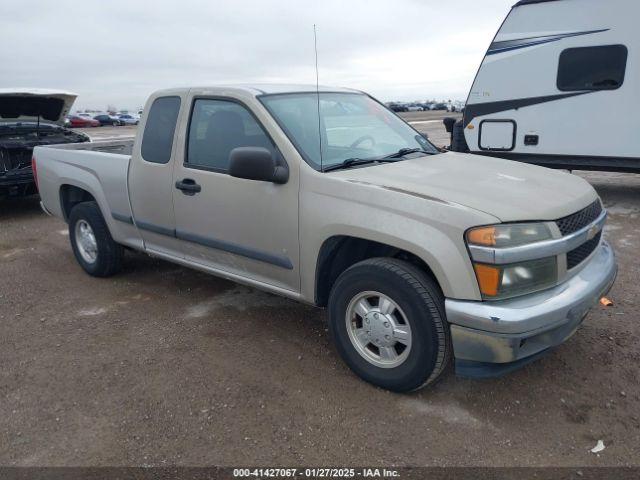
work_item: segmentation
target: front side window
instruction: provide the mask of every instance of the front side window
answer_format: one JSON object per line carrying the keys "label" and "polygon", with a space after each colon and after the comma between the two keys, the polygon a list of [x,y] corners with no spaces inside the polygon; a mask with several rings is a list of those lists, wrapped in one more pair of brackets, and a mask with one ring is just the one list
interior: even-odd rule
{"label": "front side window", "polygon": [[141,148],[141,152],[143,159],[149,162],[164,164],[168,163],[171,157],[172,146],[180,105],[180,98],[176,96],[169,97],[158,97],[153,103],[149,112],[144,131]]}
{"label": "front side window", "polygon": [[605,90],[613,90],[621,87],[624,81],[628,54],[627,48],[623,45],[611,45],[607,46],[582,47],[566,49],[560,54],[557,83],[558,89],[564,91]]}
{"label": "front side window", "polygon": [[310,165],[319,170],[340,164],[349,159],[379,159],[396,153],[402,149],[418,150],[433,154],[440,152],[420,134],[383,106],[365,94],[355,93],[304,93],[261,95],[260,99]]}
{"label": "front side window", "polygon": [[275,148],[268,136],[250,112],[242,105],[234,101],[202,98],[195,100],[189,126],[186,164],[216,171],[227,171],[229,164],[229,157],[232,150],[238,147],[264,147],[275,155]]}

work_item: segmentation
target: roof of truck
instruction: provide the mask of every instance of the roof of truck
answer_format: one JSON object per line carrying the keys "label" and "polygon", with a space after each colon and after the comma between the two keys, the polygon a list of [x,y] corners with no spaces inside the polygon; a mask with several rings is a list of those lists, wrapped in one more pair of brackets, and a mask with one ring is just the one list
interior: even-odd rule
{"label": "roof of truck", "polygon": [[520,6],[532,4],[543,3],[559,1],[562,1],[560,0],[521,0],[513,6],[514,8]]}
{"label": "roof of truck", "polygon": [[362,93],[358,90],[341,87],[336,87],[319,85],[317,88],[315,84],[226,84],[224,85],[214,85],[198,86],[182,89],[169,89],[165,92],[172,92],[188,90],[238,90],[246,92],[254,96],[268,94],[296,93],[309,92],[316,92],[316,88],[320,92]]}
{"label": "roof of truck", "polygon": [[238,88],[243,88],[264,94],[287,93],[310,92],[314,92],[317,90],[321,92],[359,92],[356,90],[347,88],[319,85],[317,88],[315,84],[256,84],[252,85],[239,85]]}

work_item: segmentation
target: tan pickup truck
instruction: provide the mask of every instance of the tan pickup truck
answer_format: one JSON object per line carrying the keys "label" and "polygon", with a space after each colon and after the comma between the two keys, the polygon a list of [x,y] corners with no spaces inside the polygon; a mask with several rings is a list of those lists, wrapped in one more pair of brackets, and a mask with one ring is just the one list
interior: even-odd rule
{"label": "tan pickup truck", "polygon": [[410,391],[436,381],[450,364],[463,376],[497,375],[518,367],[557,346],[575,332],[590,307],[612,286],[617,270],[613,252],[601,236],[606,214],[594,189],[578,176],[505,160],[442,151],[366,93],[347,89],[294,86],[229,87],[169,89],[152,94],[147,103],[135,141],[103,142],[35,148],[33,165],[45,211],[68,221],[72,249],[80,265],[90,275],[106,277],[119,271],[125,247],[328,309],[330,331],[340,355],[356,374],[369,382],[396,391]]}

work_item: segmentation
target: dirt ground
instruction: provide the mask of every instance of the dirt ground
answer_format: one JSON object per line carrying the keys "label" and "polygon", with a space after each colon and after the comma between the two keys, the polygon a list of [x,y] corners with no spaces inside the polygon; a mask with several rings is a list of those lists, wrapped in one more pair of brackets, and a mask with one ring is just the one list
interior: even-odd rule
{"label": "dirt ground", "polygon": [[[362,382],[345,367],[328,339],[325,312],[141,255],[128,252],[125,271],[110,279],[94,279],[83,273],[72,256],[65,223],[40,212],[37,198],[0,201],[0,465],[256,465],[537,466],[640,465],[640,326],[638,322],[640,263],[640,175],[580,172],[600,192],[611,217],[605,234],[617,252],[621,272],[610,294],[614,307],[596,307],[573,338],[544,358],[506,377],[482,381],[463,379],[450,374],[432,388],[408,395],[391,394]],[[607,448],[597,455],[589,451],[601,438]]]}

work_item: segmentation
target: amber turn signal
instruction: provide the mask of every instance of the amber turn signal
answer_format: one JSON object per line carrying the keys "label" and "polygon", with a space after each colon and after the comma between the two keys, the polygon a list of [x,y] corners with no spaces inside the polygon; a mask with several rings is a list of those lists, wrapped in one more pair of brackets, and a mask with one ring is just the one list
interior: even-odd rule
{"label": "amber turn signal", "polygon": [[471,230],[467,233],[467,240],[469,244],[479,245],[484,246],[496,246],[496,227],[482,227]]}
{"label": "amber turn signal", "polygon": [[499,267],[482,264],[474,264],[474,267],[476,275],[481,292],[484,296],[488,296],[492,297],[497,296],[500,280],[501,270]]}

